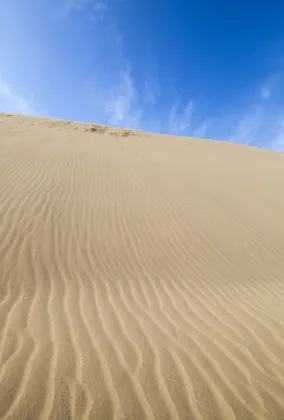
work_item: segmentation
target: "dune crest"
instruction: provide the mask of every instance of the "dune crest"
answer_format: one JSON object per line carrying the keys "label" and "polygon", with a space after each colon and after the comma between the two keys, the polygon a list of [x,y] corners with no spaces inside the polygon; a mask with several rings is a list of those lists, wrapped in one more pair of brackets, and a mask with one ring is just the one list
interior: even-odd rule
{"label": "dune crest", "polygon": [[0,418],[4,420],[99,419],[267,420],[284,418],[284,193],[284,155],[254,148],[213,141],[158,135],[104,126],[0,113]]}

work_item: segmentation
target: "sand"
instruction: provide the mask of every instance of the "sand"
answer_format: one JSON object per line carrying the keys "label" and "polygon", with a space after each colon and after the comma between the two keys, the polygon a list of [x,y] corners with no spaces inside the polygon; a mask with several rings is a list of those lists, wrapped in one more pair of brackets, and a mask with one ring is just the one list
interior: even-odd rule
{"label": "sand", "polygon": [[284,419],[284,155],[255,148],[222,142],[158,135],[95,125],[14,115],[2,113],[0,117],[0,418],[13,420],[82,419],[181,419],[208,420]]}

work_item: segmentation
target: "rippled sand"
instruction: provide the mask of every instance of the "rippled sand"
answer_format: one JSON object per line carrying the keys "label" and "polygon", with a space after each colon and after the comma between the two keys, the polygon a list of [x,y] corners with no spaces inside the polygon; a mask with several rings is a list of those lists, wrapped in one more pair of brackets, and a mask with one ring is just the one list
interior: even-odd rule
{"label": "rippled sand", "polygon": [[9,420],[86,419],[170,419],[207,420],[284,419],[284,155],[244,146],[187,138],[156,135],[93,125],[4,114],[0,114],[0,418]]}

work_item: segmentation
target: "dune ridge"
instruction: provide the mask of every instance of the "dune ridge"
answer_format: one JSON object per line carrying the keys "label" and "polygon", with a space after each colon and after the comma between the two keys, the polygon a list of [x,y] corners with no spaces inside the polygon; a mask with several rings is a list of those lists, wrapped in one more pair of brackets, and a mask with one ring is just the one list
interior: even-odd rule
{"label": "dune ridge", "polygon": [[228,143],[162,135],[83,123],[0,113],[0,418],[4,420],[91,419],[194,419],[253,420],[284,419],[284,193],[284,154]]}

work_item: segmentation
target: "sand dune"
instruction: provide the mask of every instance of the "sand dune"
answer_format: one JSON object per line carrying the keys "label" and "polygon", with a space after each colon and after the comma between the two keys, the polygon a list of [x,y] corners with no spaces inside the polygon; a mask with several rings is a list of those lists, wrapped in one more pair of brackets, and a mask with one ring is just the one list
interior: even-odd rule
{"label": "sand dune", "polygon": [[0,418],[5,420],[90,419],[114,419],[253,420],[284,419],[284,155],[249,147],[219,142],[158,135],[73,122],[26,117],[1,113],[0,118]]}

